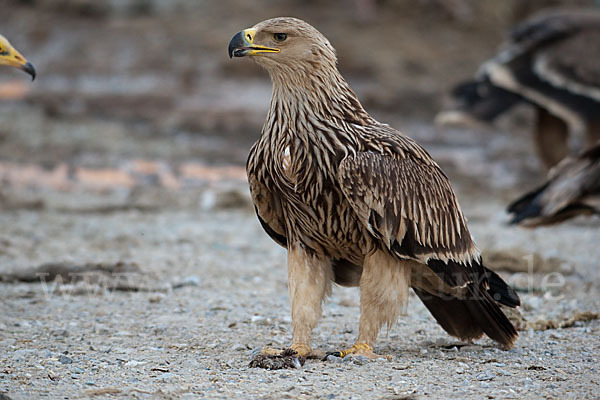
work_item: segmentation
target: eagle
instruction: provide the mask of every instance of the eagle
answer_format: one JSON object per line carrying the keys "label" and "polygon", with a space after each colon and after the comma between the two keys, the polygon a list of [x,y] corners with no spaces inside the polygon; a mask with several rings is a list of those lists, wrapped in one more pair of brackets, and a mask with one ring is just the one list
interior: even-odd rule
{"label": "eagle", "polygon": [[508,212],[513,214],[512,223],[530,227],[555,224],[579,215],[600,215],[600,139],[596,144],[585,149],[575,156],[565,158],[549,172],[547,181],[537,188],[519,198],[508,206]]}
{"label": "eagle", "polygon": [[36,76],[36,72],[34,66],[23,57],[9,42],[4,36],[0,35],[0,65],[12,67],[20,69],[29,74],[32,78],[33,81]]}
{"label": "eagle", "polygon": [[496,55],[481,65],[474,79],[455,86],[452,94],[457,104],[457,110],[441,112],[436,119],[440,124],[469,123],[476,121],[491,122],[517,105],[525,103],[533,106],[536,116],[533,140],[542,163],[549,169],[569,154],[574,154],[600,139],[600,10],[590,10],[550,9],[537,13],[514,27]]}
{"label": "eagle", "polygon": [[519,336],[498,305],[517,307],[520,303],[519,297],[499,276],[483,265],[480,253],[469,233],[466,222],[448,178],[424,148],[409,137],[370,116],[338,70],[336,52],[325,36],[303,20],[281,16],[261,22],[234,35],[229,44],[229,57],[249,57],[268,71],[273,85],[270,106],[260,137],[250,150],[247,163],[247,174],[251,195],[259,221],[268,235],[287,250],[288,278],[293,334],[291,346],[284,350],[264,348],[261,355],[276,357],[292,353],[305,358],[319,356],[310,347],[311,334],[322,314],[322,303],[335,284],[360,288],[360,312],[358,337],[352,347],[331,353],[343,357],[353,353],[375,358],[373,347],[382,325],[390,326],[406,311],[410,287],[449,334],[468,341],[487,335],[505,348],[510,348]]}

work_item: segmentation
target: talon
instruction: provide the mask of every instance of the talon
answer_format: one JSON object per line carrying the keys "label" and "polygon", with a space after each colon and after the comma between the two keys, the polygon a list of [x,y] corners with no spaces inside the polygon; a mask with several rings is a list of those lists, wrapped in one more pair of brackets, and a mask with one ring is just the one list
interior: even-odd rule
{"label": "talon", "polygon": [[290,350],[293,351],[298,355],[307,358],[312,352],[310,346],[301,344],[293,344],[286,350]]}
{"label": "talon", "polygon": [[351,354],[362,355],[366,356],[370,358],[374,358],[378,356],[373,352],[373,347],[366,343],[355,343],[351,348],[335,352],[330,352],[321,360],[326,361],[328,355],[332,355],[338,357],[343,358]]}
{"label": "talon", "polygon": [[281,356],[282,354],[285,350],[280,349],[276,349],[269,347],[263,347],[265,348],[261,349],[259,354],[266,356],[272,357]]}

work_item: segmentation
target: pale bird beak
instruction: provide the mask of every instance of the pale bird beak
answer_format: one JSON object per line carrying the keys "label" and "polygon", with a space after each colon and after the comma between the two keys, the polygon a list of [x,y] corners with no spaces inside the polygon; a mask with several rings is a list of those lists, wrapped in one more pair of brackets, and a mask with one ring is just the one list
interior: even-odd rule
{"label": "pale bird beak", "polygon": [[0,65],[4,65],[20,69],[32,76],[32,80],[34,80],[36,76],[36,72],[34,66],[29,62],[15,49],[11,47],[8,47],[4,49],[4,51],[0,52]]}
{"label": "pale bird beak", "polygon": [[233,36],[229,44],[228,51],[230,58],[235,57],[241,57],[263,53],[278,53],[281,49],[253,44],[256,34],[256,29],[250,28],[239,32]]}

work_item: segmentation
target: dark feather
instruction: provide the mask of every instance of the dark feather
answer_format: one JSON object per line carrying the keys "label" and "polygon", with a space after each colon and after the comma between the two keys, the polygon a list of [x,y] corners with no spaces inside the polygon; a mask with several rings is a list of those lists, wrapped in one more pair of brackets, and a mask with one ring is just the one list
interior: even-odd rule
{"label": "dark feather", "polygon": [[480,338],[483,334],[483,331],[475,319],[474,319],[464,301],[453,297],[447,296],[443,298],[431,294],[417,288],[412,288],[420,299],[436,320],[448,334],[459,338],[462,340],[471,340]]}
{"label": "dark feather", "polygon": [[462,83],[456,86],[453,90],[452,94],[458,104],[457,106],[458,110],[466,112],[480,121],[491,122],[497,117],[510,109],[515,105],[523,101],[522,97],[516,94],[494,85],[487,79],[480,81],[475,80]]}
{"label": "dark feather", "polygon": [[517,307],[521,305],[520,299],[516,292],[496,273],[484,267],[487,278],[489,285],[488,292],[493,299],[497,302],[504,305],[512,308]]}
{"label": "dark feather", "polygon": [[544,184],[514,201],[508,206],[507,211],[512,214],[511,224],[524,224],[532,226],[557,223],[578,215],[588,215],[600,213],[598,197],[600,199],[600,140],[597,144],[585,150],[575,157],[569,157],[564,160],[551,171],[547,180]]}
{"label": "dark feather", "polygon": [[540,187],[526,194],[510,203],[506,210],[510,213],[514,215],[509,223],[513,224],[517,224],[526,219],[539,216],[542,209],[540,205],[536,201],[539,197],[541,192],[548,186],[548,182]]}
{"label": "dark feather", "polygon": [[451,335],[464,340],[478,339],[484,333],[491,338],[506,347],[510,347],[518,337],[518,333],[512,324],[502,312],[499,307],[490,296],[489,293],[476,284],[468,284],[468,297],[464,299],[448,296],[440,297],[415,288],[415,292],[443,329]]}
{"label": "dark feather", "polygon": [[268,235],[276,242],[280,245],[284,247],[287,247],[287,238],[283,235],[279,234],[272,229],[261,217],[258,212],[258,211],[255,206],[256,213],[260,223],[263,228]]}

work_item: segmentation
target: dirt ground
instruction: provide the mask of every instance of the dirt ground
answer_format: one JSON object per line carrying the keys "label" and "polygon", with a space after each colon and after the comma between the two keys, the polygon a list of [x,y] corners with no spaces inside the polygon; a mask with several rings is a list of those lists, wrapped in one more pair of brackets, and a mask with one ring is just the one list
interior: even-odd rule
{"label": "dirt ground", "polygon": [[[24,74],[4,69],[0,72],[0,372],[0,399],[61,398],[211,399],[216,398],[290,399],[551,398],[598,398],[600,394],[600,254],[599,218],[576,219],[555,227],[529,230],[507,225],[506,203],[539,182],[544,174],[529,142],[530,110],[520,109],[493,128],[449,129],[433,126],[431,117],[444,105],[444,94],[453,83],[470,75],[484,58],[492,54],[506,26],[527,12],[511,0],[492,12],[484,8],[500,2],[424,0],[411,7],[402,2],[376,2],[377,24],[351,6],[337,7],[331,2],[262,1],[249,5],[244,2],[122,1],[105,8],[86,0],[42,1],[10,1],[10,12],[0,15],[3,32],[38,68],[38,79],[30,84]],[[285,347],[292,341],[285,252],[266,236],[253,213],[243,168],[247,151],[260,131],[270,95],[270,84],[265,73],[241,60],[228,60],[225,48],[232,34],[268,16],[293,14],[305,18],[325,32],[340,54],[340,67],[373,115],[419,140],[448,173],[487,265],[494,269],[518,290],[524,306],[510,316],[521,331],[519,340],[511,351],[499,350],[489,339],[464,344],[446,335],[412,293],[408,313],[380,336],[375,349],[381,359],[308,360],[301,369],[270,371],[247,367],[254,350],[264,346]],[[313,346],[324,352],[350,346],[358,332],[358,289],[335,288],[314,335]],[[533,1],[531,7],[558,3]]]}

